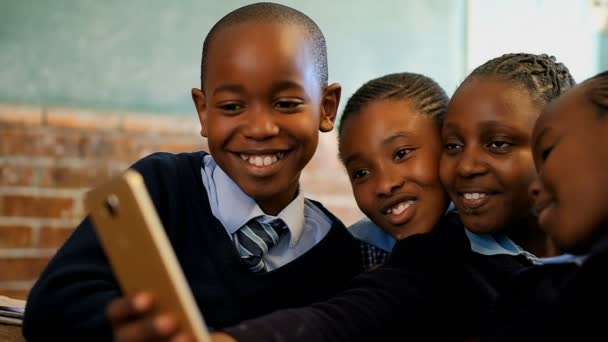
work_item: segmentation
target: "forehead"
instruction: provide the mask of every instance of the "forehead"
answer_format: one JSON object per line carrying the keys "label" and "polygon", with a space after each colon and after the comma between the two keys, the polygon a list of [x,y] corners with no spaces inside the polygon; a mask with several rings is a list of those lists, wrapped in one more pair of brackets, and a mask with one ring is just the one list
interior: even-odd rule
{"label": "forehead", "polygon": [[481,124],[488,122],[497,122],[503,125],[519,127],[523,129],[531,130],[535,121],[540,113],[540,109],[528,91],[507,80],[487,78],[479,78],[467,82],[455,93],[449,105],[445,121],[446,126],[454,126],[464,128],[469,127],[475,129]]}
{"label": "forehead", "polygon": [[552,126],[562,126],[573,127],[588,120],[582,120],[584,116],[592,116],[596,115],[594,108],[590,101],[587,99],[585,86],[577,86],[555,100],[546,106],[535,125],[534,132],[535,138],[545,127]]}
{"label": "forehead", "polygon": [[397,133],[404,133],[411,137],[417,137],[421,139],[432,139],[439,140],[438,133],[439,127],[434,120],[425,116],[420,114],[411,101],[407,100],[380,100],[372,102],[364,107],[360,112],[355,114],[347,121],[343,131],[343,136],[341,141],[344,142],[342,150],[355,149],[361,146],[377,145],[382,143],[383,139]]}
{"label": "forehead", "polygon": [[217,82],[233,82],[238,83],[243,77],[268,78],[274,76],[306,78],[314,75],[314,63],[312,47],[307,35],[303,29],[295,25],[276,23],[260,23],[251,21],[237,24],[221,29],[210,42],[206,70],[207,74],[206,81],[210,84]]}

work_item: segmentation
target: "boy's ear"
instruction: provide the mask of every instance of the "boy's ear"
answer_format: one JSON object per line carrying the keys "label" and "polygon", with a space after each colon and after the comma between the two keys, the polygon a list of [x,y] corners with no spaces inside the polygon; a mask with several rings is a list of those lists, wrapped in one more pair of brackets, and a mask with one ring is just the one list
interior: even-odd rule
{"label": "boy's ear", "polygon": [[320,117],[319,130],[322,132],[327,132],[331,131],[334,127],[334,123],[336,119],[338,109],[341,96],[341,85],[337,83],[333,83],[325,88],[323,94]]}
{"label": "boy's ear", "polygon": [[200,133],[202,137],[207,137],[208,128],[207,125],[207,111],[206,100],[205,95],[201,89],[193,88],[191,92],[193,101],[198,114],[199,120],[201,125],[201,129]]}

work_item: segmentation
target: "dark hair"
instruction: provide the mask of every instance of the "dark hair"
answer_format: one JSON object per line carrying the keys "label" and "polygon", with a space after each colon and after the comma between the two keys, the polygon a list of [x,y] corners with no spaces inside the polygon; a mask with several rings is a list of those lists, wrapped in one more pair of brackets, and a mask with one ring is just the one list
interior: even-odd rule
{"label": "dark hair", "polygon": [[586,93],[588,97],[592,104],[596,107],[598,114],[602,117],[608,116],[608,71],[605,71],[591,78],[584,82],[584,86],[587,88]]}
{"label": "dark hair", "polygon": [[446,114],[449,99],[444,90],[435,81],[428,77],[420,74],[404,72],[390,74],[368,81],[362,86],[350,97],[340,118],[338,133],[338,140],[342,138],[345,124],[350,117],[361,112],[365,106],[373,102],[381,100],[410,100],[420,114],[433,120],[440,126]]}
{"label": "dark hair", "polygon": [[556,62],[555,57],[544,54],[514,53],[516,54],[505,54],[491,60],[476,68],[463,82],[459,87],[460,88],[469,81],[475,79],[482,77],[495,76],[512,82],[517,85],[522,87],[527,90],[537,103],[542,106],[561,95],[565,91],[576,84],[568,69],[564,64]]}
{"label": "dark hair", "polygon": [[273,3],[262,2],[248,5],[237,9],[229,13],[219,20],[211,29],[204,40],[201,61],[201,87],[204,88],[207,64],[207,57],[210,49],[210,45],[214,38],[222,29],[239,24],[250,21],[262,23],[273,23],[294,25],[300,28],[305,32],[312,43],[312,51],[314,58],[314,63],[318,79],[322,87],[326,86],[328,81],[327,51],[325,37],[316,23],[309,17],[303,13],[287,6]]}

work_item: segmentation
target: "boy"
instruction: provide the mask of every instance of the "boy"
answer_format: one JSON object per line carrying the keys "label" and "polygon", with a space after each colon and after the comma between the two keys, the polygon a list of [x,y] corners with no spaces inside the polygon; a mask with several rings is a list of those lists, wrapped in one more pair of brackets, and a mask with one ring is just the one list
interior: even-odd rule
{"label": "boy", "polygon": [[[136,163],[133,168],[141,172],[198,304],[209,326],[216,329],[283,308],[303,305],[329,297],[360,270],[359,247],[340,221],[319,204],[303,198],[299,188],[299,174],[314,154],[318,141],[318,131],[326,132],[332,130],[342,88],[337,84],[327,85],[327,64],[325,40],[317,25],[304,14],[283,5],[260,3],[243,7],[228,14],[213,27],[204,41],[201,68],[201,89],[192,89],[192,95],[201,123],[201,135],[208,139],[210,153],[154,154]],[[149,327],[155,323],[161,335],[175,322],[163,316],[157,317],[149,311],[129,311],[134,308],[153,308],[153,293],[119,300],[121,293],[97,239],[91,222],[86,219],[52,260],[31,292],[26,310],[23,332],[27,340],[112,340],[111,323],[116,330],[115,339],[125,339],[140,327]],[[114,303],[109,311],[110,323],[104,315],[104,310],[113,299]]]}

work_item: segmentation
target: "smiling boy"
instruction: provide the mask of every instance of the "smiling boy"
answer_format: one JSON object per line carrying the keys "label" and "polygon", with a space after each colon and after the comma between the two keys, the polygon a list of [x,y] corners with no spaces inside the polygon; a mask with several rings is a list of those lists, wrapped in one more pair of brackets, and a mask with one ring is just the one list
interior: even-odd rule
{"label": "smiling boy", "polygon": [[[201,68],[201,89],[192,89],[192,95],[201,124],[201,135],[207,138],[210,153],[155,154],[139,161],[132,167],[143,175],[149,191],[197,302],[209,327],[217,329],[282,308],[304,305],[329,297],[360,270],[359,247],[340,221],[318,203],[304,198],[299,186],[299,175],[316,151],[319,133],[332,130],[340,98],[341,85],[327,83],[327,61],[325,40],[317,25],[306,15],[283,5],[259,3],[246,6],[229,13],[212,28],[204,41]],[[160,337],[170,338],[179,324],[170,314],[155,312],[152,293],[121,299],[121,291],[95,235],[92,223],[87,218],[52,260],[31,292],[24,321],[24,334],[30,341],[47,340],[101,340]],[[107,317],[103,314],[111,301]]]}

